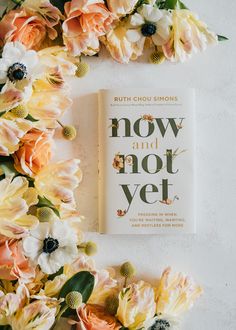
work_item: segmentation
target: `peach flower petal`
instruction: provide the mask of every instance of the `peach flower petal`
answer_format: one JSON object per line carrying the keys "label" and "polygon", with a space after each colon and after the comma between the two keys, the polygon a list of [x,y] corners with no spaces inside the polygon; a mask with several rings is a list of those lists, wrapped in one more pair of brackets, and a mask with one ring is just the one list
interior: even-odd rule
{"label": "peach flower petal", "polygon": [[20,173],[30,175],[28,176],[33,176],[38,173],[41,169],[47,165],[51,157],[52,137],[50,133],[33,128],[23,137],[21,139],[22,144],[18,150],[13,154],[14,161],[16,170]]}
{"label": "peach flower petal", "polygon": [[113,15],[105,6],[103,1],[73,0],[70,2],[66,2],[65,7],[66,19],[63,24],[63,36],[64,42],[69,51],[74,55],[79,55],[83,53],[90,55],[94,54],[98,51],[99,47],[99,40],[98,38],[106,34],[109,30],[114,19]]}
{"label": "peach flower petal", "polygon": [[0,263],[0,278],[7,280],[13,280],[20,279],[23,281],[27,282],[34,277],[35,273],[34,268],[27,258],[23,255],[22,242],[18,240],[14,239],[10,239],[7,237],[0,235],[0,256],[1,254]]}

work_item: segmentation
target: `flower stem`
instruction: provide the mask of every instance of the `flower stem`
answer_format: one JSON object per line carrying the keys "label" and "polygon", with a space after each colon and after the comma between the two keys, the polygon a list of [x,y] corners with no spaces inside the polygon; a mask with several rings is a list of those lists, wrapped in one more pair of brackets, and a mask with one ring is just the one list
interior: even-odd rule
{"label": "flower stem", "polygon": [[56,318],[56,321],[59,321],[61,317],[68,308],[68,307],[66,304],[65,306],[61,308],[59,313],[58,314]]}
{"label": "flower stem", "polygon": [[85,253],[86,244],[84,242],[83,244],[77,245],[78,251],[81,253]]}
{"label": "flower stem", "polygon": [[50,329],[51,330],[53,330],[55,327],[57,323],[60,319],[61,317],[68,308],[68,307],[66,304],[65,306],[61,308],[54,322],[54,323]]}
{"label": "flower stem", "polygon": [[58,124],[63,128],[64,128],[64,125],[58,120],[57,119]]}

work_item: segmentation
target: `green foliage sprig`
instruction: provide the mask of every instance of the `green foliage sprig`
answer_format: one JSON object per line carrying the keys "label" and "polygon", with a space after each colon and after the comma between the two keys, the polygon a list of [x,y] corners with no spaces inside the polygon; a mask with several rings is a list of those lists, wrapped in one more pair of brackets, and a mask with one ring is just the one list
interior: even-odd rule
{"label": "green foliage sprig", "polygon": [[[67,294],[73,291],[77,291],[81,294],[83,299],[83,303],[86,303],[90,297],[92,293],[94,287],[95,281],[94,277],[90,272],[86,271],[81,271],[76,274],[69,279],[64,285],[61,290],[59,294],[59,298],[64,298],[68,295]],[[69,308],[64,312],[63,316],[67,316],[76,314],[76,311]],[[61,308],[65,308],[66,304],[64,301]]]}

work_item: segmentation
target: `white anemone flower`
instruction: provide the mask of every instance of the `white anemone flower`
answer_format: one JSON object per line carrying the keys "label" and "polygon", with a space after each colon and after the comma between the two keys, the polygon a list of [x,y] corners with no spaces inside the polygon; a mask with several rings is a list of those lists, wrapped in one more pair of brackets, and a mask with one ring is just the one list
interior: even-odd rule
{"label": "white anemone flower", "polygon": [[168,315],[160,315],[162,314],[159,315],[154,317],[154,318],[146,320],[142,325],[142,329],[145,330],[155,329],[156,330],[180,330],[180,324],[179,319],[173,317]]}
{"label": "white anemone flower", "polygon": [[71,226],[65,221],[57,220],[53,220],[49,222],[40,223],[35,229],[29,231],[29,236],[23,239],[23,244],[24,254],[31,259],[34,263],[39,265],[44,273],[48,274],[52,274],[57,272],[60,268],[66,264],[71,263],[78,257],[77,241],[77,237],[75,232]]}
{"label": "white anemone flower", "polygon": [[172,23],[171,13],[165,10],[161,10],[151,5],[142,5],[138,11],[138,12],[131,16],[129,22],[129,28],[127,32],[127,39],[133,43],[137,43],[142,50],[146,38],[150,37],[156,46],[161,46],[165,44],[169,40],[170,36],[170,27]]}
{"label": "white anemone flower", "polygon": [[0,58],[0,83],[4,83],[9,82],[15,83],[20,82],[26,79],[31,80],[35,69],[38,63],[38,56],[36,51],[32,50],[27,50],[24,45],[19,42],[9,42],[4,46],[2,54],[2,58]]}

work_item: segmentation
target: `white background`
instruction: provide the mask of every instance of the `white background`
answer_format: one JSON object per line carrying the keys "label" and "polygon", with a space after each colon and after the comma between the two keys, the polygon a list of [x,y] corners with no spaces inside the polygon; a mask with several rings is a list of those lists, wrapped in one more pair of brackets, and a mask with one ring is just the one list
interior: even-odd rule
{"label": "white background", "polygon": [[96,216],[97,210],[96,186],[97,182],[97,102],[96,91],[103,88],[134,87],[193,87],[197,89],[196,124],[196,193],[197,235],[180,237],[158,236],[108,236],[90,233],[86,236],[98,243],[99,251],[95,259],[99,267],[116,266],[127,260],[131,260],[137,267],[137,278],[149,279],[154,283],[166,266],[171,265],[174,270],[191,274],[204,288],[205,293],[197,302],[194,308],[184,316],[183,330],[236,330],[236,169],[235,142],[236,120],[236,48],[235,44],[236,28],[236,0],[186,0],[186,5],[196,12],[213,30],[229,37],[230,41],[209,49],[203,54],[195,55],[188,63],[176,65],[169,63],[157,66],[146,63],[144,59],[128,65],[121,65],[111,60],[105,51],[97,58],[84,59],[91,65],[91,73],[83,79],[75,79],[71,82],[74,101],[74,107],[67,115],[63,122],[75,122],[80,132],[73,146],[67,142],[60,141],[60,150],[57,157],[66,158],[72,155],[81,159],[84,173],[84,179],[78,192],[79,208],[87,219],[83,226],[87,230],[96,230],[97,222]]}

